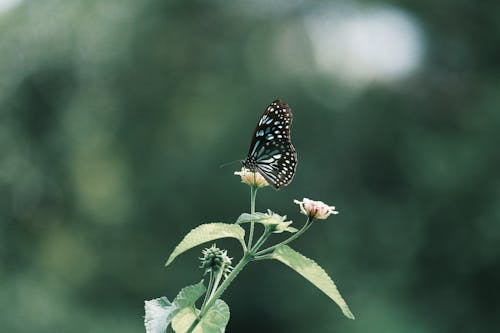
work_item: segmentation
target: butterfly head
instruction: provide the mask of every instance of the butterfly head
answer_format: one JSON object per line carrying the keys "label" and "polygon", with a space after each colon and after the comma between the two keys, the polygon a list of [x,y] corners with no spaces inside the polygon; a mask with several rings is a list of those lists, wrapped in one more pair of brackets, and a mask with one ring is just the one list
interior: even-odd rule
{"label": "butterfly head", "polygon": [[241,161],[242,165],[249,170],[253,172],[255,172],[256,166],[255,160],[253,157],[249,156],[246,159],[242,160]]}

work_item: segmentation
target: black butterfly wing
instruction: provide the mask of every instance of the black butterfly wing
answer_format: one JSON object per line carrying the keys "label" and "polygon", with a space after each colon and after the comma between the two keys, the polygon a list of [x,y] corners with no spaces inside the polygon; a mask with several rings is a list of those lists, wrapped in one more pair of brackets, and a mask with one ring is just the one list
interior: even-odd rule
{"label": "black butterfly wing", "polygon": [[243,165],[253,171],[258,171],[274,188],[279,189],[279,187],[288,185],[292,180],[295,173],[297,162],[297,154],[291,142],[290,131],[293,116],[288,105],[279,100],[276,100],[268,106],[258,123],[253,135],[247,158],[243,161]]}

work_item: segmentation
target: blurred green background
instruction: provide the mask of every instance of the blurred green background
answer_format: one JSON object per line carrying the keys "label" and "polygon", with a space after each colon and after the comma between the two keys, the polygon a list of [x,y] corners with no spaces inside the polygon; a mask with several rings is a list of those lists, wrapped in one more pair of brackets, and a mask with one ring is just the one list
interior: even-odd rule
{"label": "blurred green background", "polygon": [[[500,327],[499,311],[500,251],[500,1],[294,1],[35,0],[0,0],[0,332],[143,332],[143,300],[165,295],[172,299],[180,288],[201,279],[197,258],[201,249],[190,251],[168,268],[162,267],[170,251],[190,229],[203,222],[220,221],[231,222],[249,207],[249,190],[231,173],[241,167],[237,164],[220,169],[219,165],[246,156],[253,129],[266,106],[278,96],[291,105],[295,118],[292,137],[300,158],[294,183],[278,192],[267,188],[258,195],[257,210],[271,208],[301,224],[302,218],[292,200],[307,197],[336,205],[340,214],[312,228],[292,246],[318,262],[331,274],[356,316],[355,322],[344,318],[334,303],[291,270],[276,262],[261,262],[248,266],[224,295],[232,310],[227,332],[492,332]],[[240,255],[236,241],[218,241],[236,258]]]}

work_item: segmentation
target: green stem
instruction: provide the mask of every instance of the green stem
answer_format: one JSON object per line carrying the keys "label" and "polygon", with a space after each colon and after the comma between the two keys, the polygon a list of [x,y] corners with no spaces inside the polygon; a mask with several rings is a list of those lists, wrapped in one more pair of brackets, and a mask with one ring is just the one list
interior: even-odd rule
{"label": "green stem", "polygon": [[311,225],[312,225],[313,219],[312,219],[308,217],[307,221],[304,225],[298,232],[294,234],[289,238],[284,241],[265,249],[254,254],[257,256],[261,256],[271,252],[278,247],[287,244],[301,236],[304,232],[308,230]]}
{"label": "green stem", "polygon": [[244,240],[240,240],[242,239],[239,240],[242,247],[244,253],[248,252],[246,251],[248,250]]}
{"label": "green stem", "polygon": [[265,254],[267,255],[258,256],[254,257],[253,261],[258,261],[262,260],[273,259],[273,258],[272,254]]}
{"label": "green stem", "polygon": [[203,318],[204,316],[214,303],[223,293],[244,267],[252,260],[253,256],[247,252],[220,286],[207,303],[204,309],[202,309],[197,318],[190,326],[186,333],[191,333],[195,329],[198,324]]}
{"label": "green stem", "polygon": [[251,254],[255,254],[258,250],[268,238],[271,232],[270,231],[268,227],[266,226],[264,231],[260,238],[258,239],[253,248],[250,249]]}
{"label": "green stem", "polygon": [[[251,185],[251,194],[250,192],[251,199],[251,203],[250,201],[251,207],[251,214],[254,214],[255,212],[255,204],[258,187]],[[251,222],[249,236],[248,245],[249,250],[252,246],[254,231],[254,222]]]}
{"label": "green stem", "polygon": [[[214,285],[212,289],[211,293],[209,297],[209,301],[213,296],[218,287],[223,275],[224,271],[224,267],[221,267],[221,268],[218,273],[215,279]],[[204,309],[202,306],[201,310],[203,311]]]}
{"label": "green stem", "polygon": [[201,307],[202,310],[204,308],[207,301],[208,301],[209,297],[212,293],[213,286],[214,280],[214,276],[212,271],[210,271],[210,278],[206,293],[205,292],[205,297]]}
{"label": "green stem", "polygon": [[251,186],[251,212],[252,214],[255,213],[255,206],[256,196],[258,188],[259,187],[253,186]]}

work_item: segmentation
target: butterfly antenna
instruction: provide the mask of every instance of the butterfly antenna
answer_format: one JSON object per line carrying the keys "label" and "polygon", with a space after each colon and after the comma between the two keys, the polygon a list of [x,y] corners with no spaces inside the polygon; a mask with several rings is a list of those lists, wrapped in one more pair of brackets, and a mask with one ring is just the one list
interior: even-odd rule
{"label": "butterfly antenna", "polygon": [[226,163],[223,164],[218,167],[221,168],[222,168],[226,166],[237,162],[241,162],[241,160],[236,160]]}

